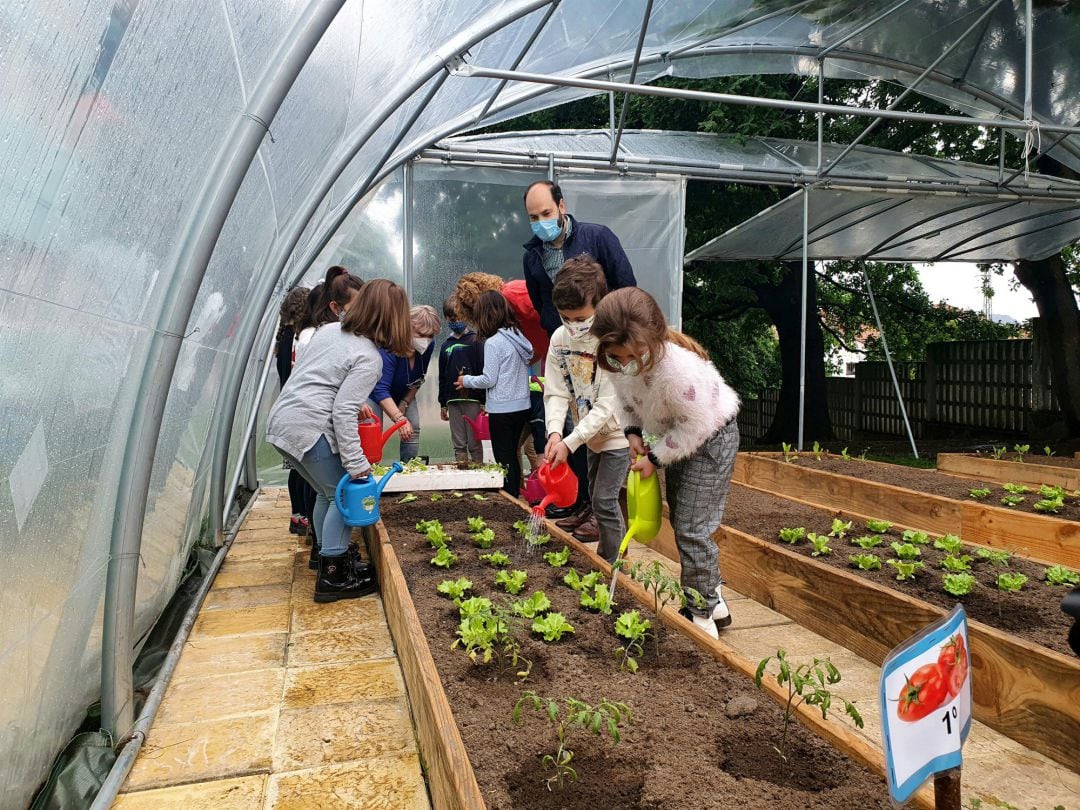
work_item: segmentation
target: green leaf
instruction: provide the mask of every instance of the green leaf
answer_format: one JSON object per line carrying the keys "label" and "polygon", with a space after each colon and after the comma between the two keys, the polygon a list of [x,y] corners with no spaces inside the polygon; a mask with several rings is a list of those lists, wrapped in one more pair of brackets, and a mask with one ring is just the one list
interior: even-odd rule
{"label": "green leaf", "polygon": [[396,502],[400,504],[405,504],[413,502],[418,500],[418,496],[412,493],[408,493],[403,497]]}

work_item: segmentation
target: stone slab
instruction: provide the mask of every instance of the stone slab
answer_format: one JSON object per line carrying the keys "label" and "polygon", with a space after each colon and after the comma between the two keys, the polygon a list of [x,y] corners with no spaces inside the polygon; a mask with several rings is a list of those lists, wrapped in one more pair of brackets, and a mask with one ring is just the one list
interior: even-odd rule
{"label": "stone slab", "polygon": [[267,810],[398,810],[425,810],[430,806],[418,759],[414,753],[402,756],[377,758],[361,762],[336,765],[272,775],[268,783],[266,805]]}
{"label": "stone slab", "polygon": [[289,667],[395,657],[393,645],[387,625],[378,621],[355,625],[347,630],[293,634],[288,645],[288,663]]}
{"label": "stone slab", "polygon": [[[324,631],[347,630],[354,626],[386,621],[380,598],[376,593],[359,599],[344,600],[335,603],[319,604],[309,600],[311,595],[298,591],[299,580],[293,588],[292,619],[292,633]],[[314,578],[313,573],[310,577],[312,593]]]}
{"label": "stone slab", "polygon": [[224,677],[216,676],[175,680],[171,682],[154,723],[167,724],[177,724],[190,722],[194,719],[224,719],[269,711],[276,708],[281,700],[285,674],[283,669],[268,669],[232,674]]}
{"label": "stone slab", "polygon": [[279,772],[395,754],[415,753],[416,745],[408,707],[404,699],[363,701],[284,710],[280,715],[273,757],[273,771]]}
{"label": "stone slab", "polygon": [[199,808],[211,808],[215,810],[262,810],[267,775],[258,775],[120,794],[112,806],[116,810],[195,810]]}
{"label": "stone slab", "polygon": [[278,633],[237,637],[213,637],[209,636],[191,637],[184,647],[181,658],[174,675],[177,679],[218,675],[222,676],[239,672],[283,667],[285,663],[288,633]]}
{"label": "stone slab", "polygon": [[405,698],[404,683],[396,660],[376,660],[287,669],[283,707],[288,709],[353,702],[360,700]]}
{"label": "stone slab", "polygon": [[206,612],[210,611],[257,607],[264,605],[289,603],[291,591],[291,585],[284,583],[279,584],[247,586],[224,588],[213,588],[207,595],[200,611]]}
{"label": "stone slab", "polygon": [[289,605],[283,603],[250,608],[224,609],[201,614],[195,623],[191,637],[193,641],[207,636],[215,637],[288,632],[291,612]]}

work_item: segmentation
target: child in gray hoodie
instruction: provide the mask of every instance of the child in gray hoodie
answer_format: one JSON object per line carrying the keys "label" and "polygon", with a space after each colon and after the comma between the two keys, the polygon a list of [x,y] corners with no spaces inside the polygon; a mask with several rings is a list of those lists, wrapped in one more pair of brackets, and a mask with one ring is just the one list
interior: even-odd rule
{"label": "child in gray hoodie", "polygon": [[497,462],[507,468],[503,489],[515,497],[519,495],[521,483],[521,469],[517,451],[519,438],[530,417],[529,364],[532,354],[532,345],[521,332],[517,321],[505,298],[497,291],[488,291],[479,298],[468,315],[484,343],[484,373],[477,375],[460,375],[454,386],[458,389],[485,389],[493,454]]}

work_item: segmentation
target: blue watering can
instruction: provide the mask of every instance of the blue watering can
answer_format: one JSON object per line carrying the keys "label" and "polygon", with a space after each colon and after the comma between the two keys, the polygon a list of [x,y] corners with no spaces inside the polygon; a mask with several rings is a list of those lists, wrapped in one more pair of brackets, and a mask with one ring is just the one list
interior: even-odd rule
{"label": "blue watering can", "polygon": [[394,462],[390,470],[386,472],[380,480],[353,481],[348,474],[344,475],[337,486],[335,499],[337,506],[343,517],[345,524],[352,527],[359,527],[373,525],[380,519],[379,506],[379,499],[384,488],[392,475],[404,471],[401,462]]}

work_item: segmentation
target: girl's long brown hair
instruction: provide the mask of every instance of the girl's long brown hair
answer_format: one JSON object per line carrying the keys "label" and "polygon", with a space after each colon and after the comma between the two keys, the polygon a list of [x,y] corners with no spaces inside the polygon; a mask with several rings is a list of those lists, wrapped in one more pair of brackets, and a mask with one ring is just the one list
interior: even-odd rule
{"label": "girl's long brown hair", "polygon": [[708,353],[698,342],[686,335],[670,328],[657,302],[645,291],[635,287],[618,289],[606,295],[597,305],[594,321],[590,333],[598,339],[597,362],[604,369],[611,372],[619,371],[609,362],[607,351],[621,345],[629,347],[640,356],[648,352],[648,360],[641,363],[643,373],[651,370],[664,356],[665,344],[669,341],[696,354],[706,360],[710,359]]}
{"label": "girl's long brown hair", "polygon": [[411,325],[408,296],[401,286],[386,279],[375,279],[364,284],[348,309],[341,328],[356,335],[369,338],[375,345],[401,357],[407,357],[413,354]]}
{"label": "girl's long brown hair", "polygon": [[504,296],[500,292],[488,291],[481,295],[472,308],[471,319],[477,330],[477,334],[483,339],[491,338],[499,329],[508,328],[520,331],[520,327],[517,319]]}

